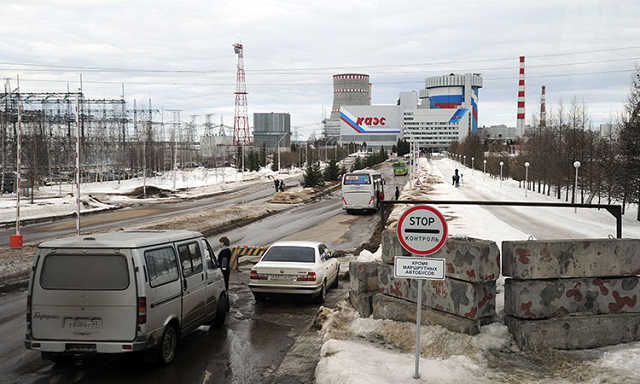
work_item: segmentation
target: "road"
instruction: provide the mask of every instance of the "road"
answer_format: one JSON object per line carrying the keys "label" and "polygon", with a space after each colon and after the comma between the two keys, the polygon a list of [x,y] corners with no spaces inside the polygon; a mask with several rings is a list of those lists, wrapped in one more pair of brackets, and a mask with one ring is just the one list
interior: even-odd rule
{"label": "road", "polygon": [[[41,360],[38,353],[24,349],[25,310],[26,292],[14,292],[0,296],[0,334],[4,335],[0,349],[0,370],[3,382],[12,383],[199,383],[238,383],[309,382],[313,379],[314,360],[319,356],[307,356],[308,366],[300,369],[293,382],[290,374],[285,381],[278,379],[278,368],[297,338],[312,324],[319,306],[304,300],[279,299],[260,304],[255,302],[248,288],[248,269],[242,268],[231,275],[230,298],[232,307],[225,325],[218,330],[203,326],[182,340],[175,360],[169,367],[157,368],[132,355],[91,356],[78,358],[71,364],[54,364]],[[266,245],[281,239],[298,239],[324,241],[334,250],[350,250],[368,240],[378,220],[378,215],[347,215],[342,212],[339,191],[313,203],[301,205],[224,234],[231,239],[232,244],[255,245]],[[223,203],[213,198],[198,202],[210,204],[228,204],[255,196],[254,202],[261,199],[259,188],[234,197],[226,196]],[[329,290],[325,306],[334,306],[346,296],[348,282],[342,281],[338,289]],[[394,186],[388,182],[386,195],[391,196]],[[388,166],[383,171],[387,178],[392,177]],[[217,245],[217,239],[211,238],[209,243]],[[261,188],[271,195],[271,189]],[[48,225],[38,225],[41,231]],[[183,209],[190,205],[185,203]]]}
{"label": "road", "polygon": [[[112,211],[102,212],[81,216],[82,232],[92,232],[111,227],[120,227],[140,224],[151,219],[155,220],[174,215],[178,212],[184,214],[204,209],[226,207],[236,205],[251,205],[264,203],[271,199],[273,192],[273,188],[266,188],[264,183],[253,183],[239,190],[224,194],[205,198],[135,206]],[[75,234],[76,223],[75,217],[55,221],[28,225],[21,225],[21,234],[31,242],[38,242],[48,238],[65,236]],[[9,236],[15,234],[15,228],[0,229],[0,246],[8,247]]]}

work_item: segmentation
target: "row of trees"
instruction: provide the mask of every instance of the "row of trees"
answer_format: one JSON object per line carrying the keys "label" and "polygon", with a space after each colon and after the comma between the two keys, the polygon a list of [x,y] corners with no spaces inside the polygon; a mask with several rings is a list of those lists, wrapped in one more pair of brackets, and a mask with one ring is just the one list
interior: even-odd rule
{"label": "row of trees", "polygon": [[[303,183],[305,187],[314,187],[326,182],[341,180],[342,176],[347,172],[347,170],[344,164],[340,167],[339,167],[335,158],[330,158],[323,172],[321,171],[319,162],[315,161],[310,162],[306,168]],[[384,148],[381,148],[380,151],[372,152],[368,153],[364,158],[356,157],[352,166],[351,167],[351,171],[355,171],[376,165],[385,161],[388,159],[388,154]]]}
{"label": "row of trees", "polygon": [[[622,202],[623,206],[640,201],[640,67],[638,67],[632,81],[629,95],[625,103],[624,110],[617,123],[611,125],[620,129],[611,129],[600,132],[594,129],[586,106],[574,98],[567,107],[561,103],[556,111],[550,111],[545,122],[541,122],[539,116],[535,116],[532,127],[528,131],[520,149],[515,154],[506,152],[487,152],[478,135],[468,135],[462,143],[455,142],[450,145],[449,152],[461,156],[466,165],[471,166],[471,158],[476,169],[482,170],[486,159],[487,172],[499,176],[500,168],[499,162],[503,162],[503,175],[518,180],[525,180],[525,162],[529,162],[528,177],[529,183],[526,187],[543,194],[552,195],[564,200],[573,202],[575,177],[574,161],[580,161],[578,188],[578,203],[605,203]],[[637,218],[640,222],[640,209]]]}

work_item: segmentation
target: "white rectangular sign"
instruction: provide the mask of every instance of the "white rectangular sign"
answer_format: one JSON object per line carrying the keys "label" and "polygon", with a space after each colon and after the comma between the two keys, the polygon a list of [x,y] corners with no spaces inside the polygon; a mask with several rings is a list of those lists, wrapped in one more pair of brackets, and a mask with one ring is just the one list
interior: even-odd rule
{"label": "white rectangular sign", "polygon": [[396,256],[395,258],[394,277],[399,278],[424,279],[435,280],[445,280],[445,259],[435,258],[413,257],[408,257]]}

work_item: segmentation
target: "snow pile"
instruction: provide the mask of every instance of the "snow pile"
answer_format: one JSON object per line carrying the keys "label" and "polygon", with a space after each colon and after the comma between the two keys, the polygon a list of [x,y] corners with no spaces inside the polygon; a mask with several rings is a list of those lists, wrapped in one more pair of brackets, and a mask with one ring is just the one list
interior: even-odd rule
{"label": "snow pile", "polygon": [[[21,199],[20,204],[20,220],[36,219],[57,216],[73,215],[77,210],[77,206],[75,197],[68,195],[61,198],[39,199],[35,200],[32,205],[29,199]],[[16,202],[15,198],[4,198],[0,200],[0,223],[16,221]],[[111,209],[116,208],[112,205],[103,203],[88,195],[82,195],[80,202],[80,209],[82,213]]]}
{"label": "snow pile", "polygon": [[366,250],[362,250],[358,256],[356,260],[359,262],[381,262],[382,260],[382,247],[380,246],[376,251],[375,253],[371,253],[370,251]]}

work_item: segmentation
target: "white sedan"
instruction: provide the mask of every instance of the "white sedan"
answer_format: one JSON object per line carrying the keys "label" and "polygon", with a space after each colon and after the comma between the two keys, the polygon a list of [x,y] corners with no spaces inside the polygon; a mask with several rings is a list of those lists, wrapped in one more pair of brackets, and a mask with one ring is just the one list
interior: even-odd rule
{"label": "white sedan", "polygon": [[339,262],[335,253],[330,252],[326,245],[316,242],[288,241],[274,243],[266,252],[257,264],[251,269],[249,287],[258,303],[264,301],[267,296],[281,294],[291,294],[306,295],[314,298],[320,303],[324,303],[328,286],[337,287],[339,275]]}

